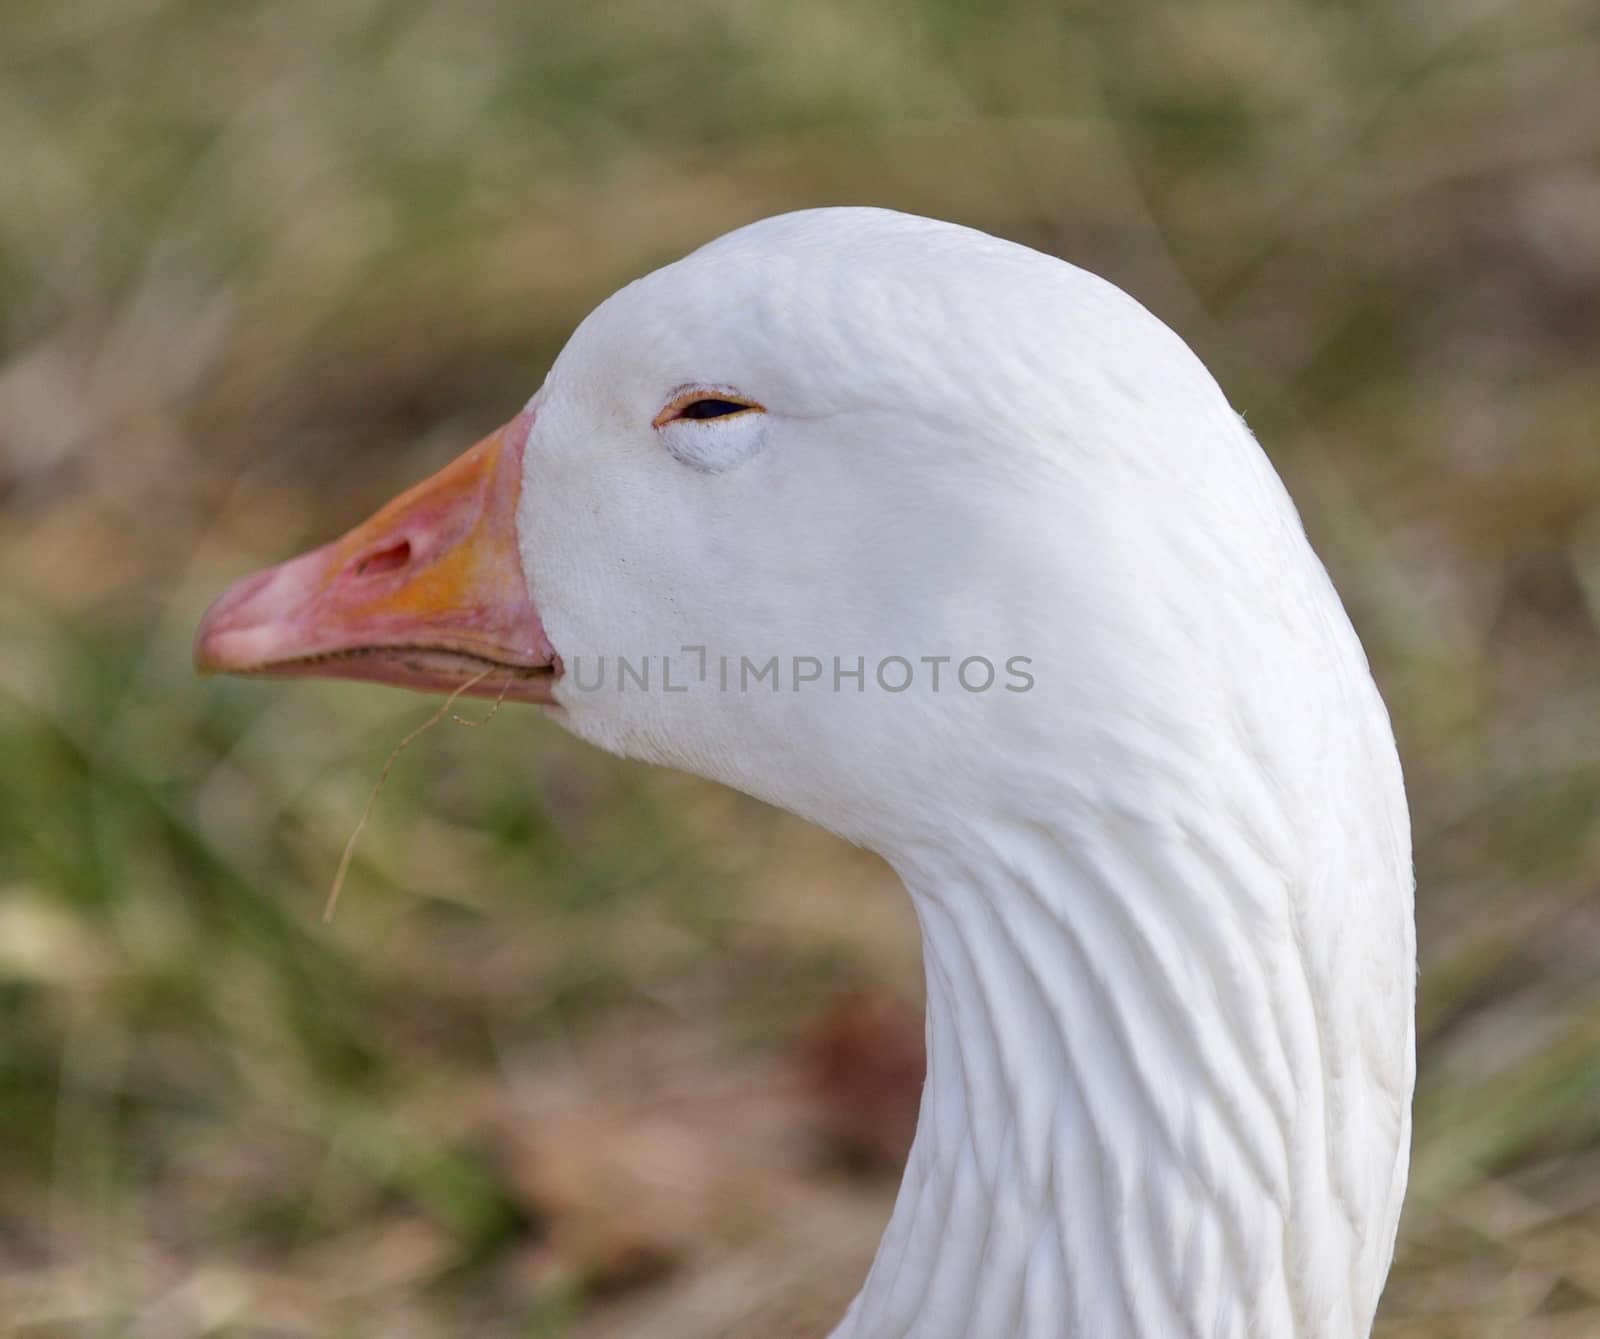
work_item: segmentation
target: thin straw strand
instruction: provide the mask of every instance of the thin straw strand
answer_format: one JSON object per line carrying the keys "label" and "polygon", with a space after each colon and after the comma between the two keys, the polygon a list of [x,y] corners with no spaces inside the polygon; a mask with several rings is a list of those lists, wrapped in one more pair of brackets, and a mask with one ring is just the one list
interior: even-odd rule
{"label": "thin straw strand", "polygon": [[[457,724],[474,728],[485,725],[495,717],[506,698],[510,686],[516,676],[509,671],[500,691],[487,714],[481,718],[469,718],[453,712],[450,718]],[[458,691],[464,691],[468,684]]]}
{"label": "thin straw strand", "polygon": [[[376,802],[397,760],[415,739],[435,727],[448,715],[453,715],[452,708],[459,697],[486,678],[500,670],[501,666],[491,666],[459,685],[429,719],[409,732],[391,752],[368,798],[359,820],[346,843],[328,896],[323,915],[324,924],[331,923],[344,882],[358,841],[370,817]],[[455,716],[463,725],[484,725],[497,711],[508,690],[512,675],[508,672],[507,681],[488,716],[476,721]]]}

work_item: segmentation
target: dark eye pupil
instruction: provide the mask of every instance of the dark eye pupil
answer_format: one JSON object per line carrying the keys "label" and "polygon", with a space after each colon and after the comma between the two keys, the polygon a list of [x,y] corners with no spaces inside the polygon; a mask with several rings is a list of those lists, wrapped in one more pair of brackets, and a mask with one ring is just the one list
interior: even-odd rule
{"label": "dark eye pupil", "polygon": [[745,404],[722,399],[708,398],[694,401],[684,406],[680,412],[680,417],[700,420],[721,417],[746,411],[750,406]]}

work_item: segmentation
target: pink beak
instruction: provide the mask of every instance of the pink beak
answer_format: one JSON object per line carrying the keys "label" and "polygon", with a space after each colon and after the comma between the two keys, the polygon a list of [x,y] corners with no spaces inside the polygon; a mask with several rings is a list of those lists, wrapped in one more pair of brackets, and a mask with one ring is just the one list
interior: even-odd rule
{"label": "pink beak", "polygon": [[517,542],[516,519],[524,447],[532,419],[531,409],[491,435],[436,475],[405,493],[346,535],[323,547],[237,582],[210,607],[198,629],[194,661],[199,672],[278,677],[314,676],[368,681],[448,694],[480,675],[468,695],[550,703],[558,665],[528,591]]}

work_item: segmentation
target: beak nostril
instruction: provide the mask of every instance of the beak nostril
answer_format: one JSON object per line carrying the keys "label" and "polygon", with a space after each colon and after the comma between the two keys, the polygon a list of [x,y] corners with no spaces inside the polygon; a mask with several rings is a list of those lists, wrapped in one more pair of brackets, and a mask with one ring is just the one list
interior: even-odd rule
{"label": "beak nostril", "polygon": [[355,577],[366,577],[382,575],[401,569],[409,563],[411,556],[411,545],[409,540],[403,539],[364,556],[357,564],[354,570]]}

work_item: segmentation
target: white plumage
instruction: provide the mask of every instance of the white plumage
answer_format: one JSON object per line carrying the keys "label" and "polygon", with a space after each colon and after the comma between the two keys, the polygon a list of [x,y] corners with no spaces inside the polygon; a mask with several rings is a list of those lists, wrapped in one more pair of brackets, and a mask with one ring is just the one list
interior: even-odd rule
{"label": "white plumage", "polygon": [[[617,293],[582,323],[529,407],[516,528],[522,567],[558,665],[553,714],[602,747],[716,778],[811,819],[884,855],[906,882],[925,938],[929,1067],[918,1132],[898,1202],[871,1272],[835,1339],[1355,1339],[1367,1335],[1390,1260],[1406,1175],[1413,1076],[1414,935],[1408,818],[1391,730],[1360,646],[1277,476],[1215,383],[1178,337],[1113,286],[1053,258],[961,228],[876,210],[832,209],[782,216],[740,230]],[[684,672],[700,659],[821,661],[821,681],[770,689]],[[671,658],[685,691],[638,691],[599,666]],[[1031,686],[1001,676],[987,692],[952,684],[951,669],[965,658],[1025,662]],[[910,688],[887,692],[872,668],[899,657],[914,668]],[[753,407],[703,418],[667,412],[699,396]],[[867,666],[862,688],[834,664]],[[948,656],[938,691],[926,669]]]}
{"label": "white plumage", "polygon": [[[524,561],[551,640],[567,659],[705,645],[739,655],[1030,657],[1031,692],[650,693],[561,696],[571,728],[612,749],[710,775],[794,810],[884,854],[907,882],[925,935],[930,1069],[918,1134],[892,1225],[840,1339],[1032,1336],[1338,1338],[1367,1334],[1390,1257],[1408,1163],[1414,961],[1408,819],[1389,724],[1355,635],[1276,475],[1209,375],[1176,336],[1115,288],[1059,261],[961,228],[875,211],[825,209],[749,226],[616,294],[579,329],[540,393],[521,509]],[[767,408],[764,417],[683,424],[681,431],[728,436],[728,470],[687,470],[646,428],[665,391],[696,382],[735,388]]]}

